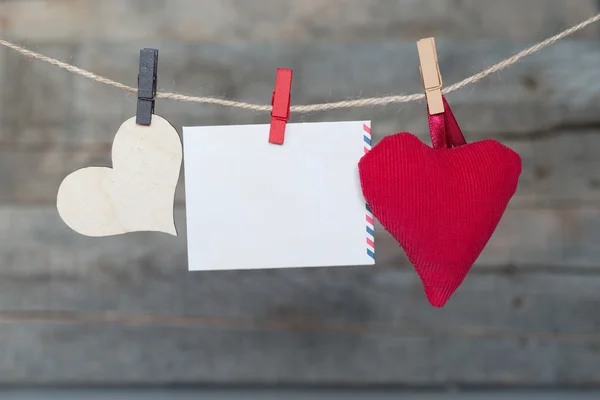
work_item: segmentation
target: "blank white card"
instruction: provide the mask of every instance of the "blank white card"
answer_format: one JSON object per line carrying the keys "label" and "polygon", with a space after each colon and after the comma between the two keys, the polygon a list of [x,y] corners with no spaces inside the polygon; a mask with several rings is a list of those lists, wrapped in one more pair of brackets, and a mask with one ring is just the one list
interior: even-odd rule
{"label": "blank white card", "polygon": [[373,217],[362,195],[358,172],[358,162],[371,145],[370,122],[334,122],[287,124],[284,145],[269,144],[269,125],[183,127],[188,257],[188,270],[212,270],[367,265],[374,264],[374,234]]}

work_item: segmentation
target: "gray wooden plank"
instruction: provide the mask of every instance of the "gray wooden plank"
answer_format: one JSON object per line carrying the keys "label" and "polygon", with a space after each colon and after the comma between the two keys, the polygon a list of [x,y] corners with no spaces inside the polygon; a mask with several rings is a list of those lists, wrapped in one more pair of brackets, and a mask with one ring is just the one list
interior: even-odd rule
{"label": "gray wooden plank", "polygon": [[[41,274],[46,279],[51,279],[53,274],[71,276],[86,273],[86,268],[99,271],[107,263],[121,266],[124,270],[137,276],[144,263],[152,261],[160,271],[168,272],[175,261],[182,269],[186,269],[186,249],[185,214],[182,209],[175,212],[176,223],[180,236],[172,237],[157,233],[137,233],[105,238],[88,238],[71,231],[60,219],[54,207],[24,207],[2,206],[0,210],[1,229],[0,254],[3,258],[0,270],[24,278]],[[600,265],[600,250],[596,243],[600,233],[600,208],[575,207],[575,208],[522,210],[509,208],[477,262],[475,269],[534,269],[542,267],[568,271],[572,269],[597,269]],[[377,265],[388,268],[408,266],[406,257],[393,238],[377,224],[375,238],[376,259]],[[96,278],[103,281],[103,275]]]}
{"label": "gray wooden plank", "polygon": [[[599,328],[598,308],[600,283],[599,275],[579,276],[547,273],[473,274],[451,302],[442,311],[425,305],[414,272],[374,267],[360,268],[188,274],[180,269],[168,277],[151,272],[150,266],[133,281],[123,271],[111,281],[88,277],[83,280],[58,278],[43,281],[1,279],[0,344],[4,350],[0,363],[0,383],[23,384],[135,384],[139,383],[308,384],[398,384],[425,385],[448,384],[531,385],[540,384],[596,384],[600,382]],[[21,299],[39,296],[39,289],[50,294],[36,311],[29,307],[12,307],[3,300],[17,298],[13,291],[20,290]],[[53,299],[62,296],[71,298],[59,313]]]}
{"label": "gray wooden plank", "polygon": [[[34,62],[30,59],[11,52],[3,47],[0,51],[0,59],[2,63],[0,70],[0,105],[2,110],[0,114],[0,145],[30,141],[32,134],[37,138],[58,135],[68,137],[73,135],[73,130],[69,128],[75,117],[72,112],[75,99],[73,97],[73,75],[41,62]],[[31,48],[44,52],[49,56],[59,58],[68,62],[76,62],[77,46],[70,43],[60,43]]]}
{"label": "gray wooden plank", "polygon": [[[177,328],[67,325],[40,324],[3,325],[0,341],[6,349],[6,361],[0,363],[0,382],[15,384],[154,384],[299,384],[370,385],[383,384],[414,385],[467,384],[513,385],[536,384],[543,385],[598,384],[599,357],[589,351],[589,346],[577,344],[551,344],[523,345],[517,340],[471,340],[385,337],[377,335],[356,336],[313,332],[280,333],[276,332],[237,332],[206,328],[181,327]],[[569,359],[569,369],[560,366],[560,362]]]}
{"label": "gray wooden plank", "polygon": [[[91,272],[101,283],[119,270],[123,275],[122,279],[133,280],[144,279],[143,272],[169,276],[178,271],[186,270],[186,243],[184,211],[180,210],[175,213],[176,221],[180,236],[174,237],[157,233],[133,233],[122,236],[102,238],[90,238],[79,235],[69,229],[60,219],[55,209],[31,207],[21,208],[5,206],[0,209],[2,239],[0,243],[0,254],[3,258],[0,267],[1,272],[17,279],[52,280],[55,275],[57,279],[77,278]],[[600,208],[575,208],[558,210],[524,210],[512,209],[507,211],[490,241],[478,260],[473,270],[500,270],[510,272],[516,270],[535,270],[543,268],[566,272],[573,270],[598,270],[600,255],[596,241],[600,233]],[[410,268],[405,256],[391,236],[377,225],[376,230],[376,263],[382,268]]]}
{"label": "gray wooden plank", "polygon": [[[600,204],[600,160],[597,156],[600,152],[600,130],[567,130],[557,132],[548,136],[535,137],[529,140],[523,140],[511,138],[501,139],[503,143],[520,154],[523,162],[523,170],[516,195],[511,201],[510,207],[522,209],[539,208],[560,208]],[[78,149],[44,148],[22,150],[0,149],[0,170],[6,171],[0,175],[0,202],[24,205],[54,205],[58,188],[62,179],[75,170],[89,166],[112,166],[110,144],[85,145]],[[183,207],[185,200],[185,191],[182,173],[176,193],[176,206]],[[422,134],[421,138],[430,144],[430,139]],[[115,130],[119,124],[114,122]]]}
{"label": "gray wooden plank", "polygon": [[[305,0],[301,2],[289,0],[263,0],[250,3],[244,0],[129,0],[76,1],[29,0],[25,1],[3,1],[0,14],[6,34],[18,39],[45,40],[63,40],[72,38],[113,40],[156,39],[203,41],[229,41],[233,40],[307,42],[319,40],[354,41],[372,41],[404,37],[415,38],[434,35],[465,39],[488,37],[537,40],[541,37],[554,34],[562,28],[572,25],[598,12],[597,3],[593,0],[505,0],[500,2],[492,0],[464,0],[460,1],[428,0],[413,1],[361,0]],[[579,36],[595,37],[599,29],[593,27]]]}
{"label": "gray wooden plank", "polygon": [[[292,100],[294,104],[318,103],[350,98],[422,91],[414,42],[396,42],[376,46],[356,44],[349,45],[327,44],[305,46],[273,45],[167,45],[161,55],[159,86],[165,90],[222,97],[268,104],[273,85],[273,73],[277,67],[286,66],[296,70]],[[500,133],[530,133],[550,129],[558,125],[589,123],[598,121],[596,110],[600,101],[594,79],[598,75],[595,66],[600,59],[600,52],[594,43],[567,43],[553,47],[498,75],[449,97],[462,127],[472,140]],[[294,117],[294,121],[350,119],[373,119],[375,137],[406,130],[419,134],[426,133],[427,125],[422,103],[412,103],[373,108],[331,111]],[[521,49],[519,44],[496,43],[487,41],[463,43],[438,41],[438,55],[446,84],[455,82]],[[259,114],[213,106],[160,101],[156,112],[166,115],[175,125],[256,123],[269,121],[267,113]],[[102,88],[83,80],[77,80],[76,88],[77,105],[86,126],[115,115],[125,119],[130,102],[121,96],[115,98],[113,89]],[[135,65],[137,53],[133,44],[121,46],[87,46],[80,57],[83,66],[133,84],[130,65]],[[93,106],[93,98],[108,105],[99,109]],[[573,70],[577,70],[579,79],[572,80]],[[97,53],[108,54],[104,59],[96,57]]]}
{"label": "gray wooden plank", "polygon": [[[139,42],[123,44],[91,44],[73,51],[78,65],[135,87],[139,52],[142,47],[155,46],[160,48],[159,89],[195,95],[225,97],[237,100],[268,104],[272,93],[276,67],[290,67],[295,70],[292,100],[294,104],[318,103],[358,97],[422,92],[415,42],[402,42],[376,44],[321,44],[304,45],[254,44],[200,44]],[[580,129],[599,124],[597,109],[600,105],[599,75],[600,51],[596,42],[566,42],[554,46],[523,60],[518,64],[475,85],[447,96],[469,141],[492,137],[517,136],[522,139],[563,128]],[[5,145],[22,148],[58,147],[65,148],[93,144],[109,144],[118,125],[135,113],[135,95],[70,75],[36,61],[25,61],[21,55],[6,53],[5,89],[1,106],[11,110],[15,100],[10,93],[19,93],[19,112],[2,118],[0,122]],[[375,138],[401,131],[410,131],[424,137],[428,129],[423,102],[335,111],[293,116],[292,122],[333,120],[372,119]],[[526,43],[478,42],[452,42],[438,40],[438,52],[445,84],[450,84],[466,77],[522,49]],[[211,105],[158,100],[156,112],[170,120],[175,126],[259,123],[268,122],[269,115]],[[48,94],[64,89],[64,79],[73,80],[73,91],[67,86],[64,102],[59,97],[49,109],[55,117],[52,121],[42,118],[45,112],[39,108],[39,88],[49,84]],[[40,51],[58,55],[70,50],[70,45],[62,45],[61,50],[40,46]],[[28,76],[27,85],[13,76]],[[21,110],[35,110],[33,117]]]}
{"label": "gray wooden plank", "polygon": [[[466,281],[442,311],[428,306],[418,278],[393,240],[378,226],[376,239],[377,266],[367,267],[190,273],[186,271],[184,212],[181,208],[183,185],[179,185],[177,219],[181,237],[142,233],[102,239],[80,237],[63,225],[52,205],[61,178],[78,167],[108,163],[114,129],[133,113],[136,98],[4,50],[0,51],[0,168],[0,308],[0,384],[263,383],[326,384],[553,384],[599,384],[600,359],[599,274],[600,215],[597,168],[600,49],[595,41],[599,27],[595,26],[576,36],[590,39],[563,42],[475,85],[447,96],[469,141],[497,137],[523,155],[524,168],[520,189],[495,234]],[[365,96],[421,92],[414,39],[436,34],[444,83],[452,83],[598,11],[596,0],[532,0],[528,2],[483,0],[399,2],[379,0],[287,1],[261,0],[248,9],[247,0],[207,1],[200,6],[191,0],[111,0],[92,2],[33,0],[0,3],[0,32],[39,51],[135,86],[139,47],[160,47],[159,86],[167,90],[268,104],[277,66],[295,69],[293,103],[302,104]],[[427,139],[423,103],[293,116],[293,122],[345,119],[373,119],[375,138],[406,129]],[[180,125],[268,122],[268,116],[213,106],[158,101],[157,112]],[[268,42],[301,42],[295,45]]]}
{"label": "gray wooden plank", "polygon": [[583,388],[549,389],[476,389],[470,388],[466,390],[455,388],[430,389],[380,388],[362,388],[358,387],[346,388],[288,388],[284,387],[270,388],[255,388],[251,387],[235,388],[162,388],[153,387],[149,388],[18,388],[0,389],[0,395],[9,400],[77,400],[83,398],[90,400],[135,400],[139,399],[150,400],[162,400],[167,398],[171,400],[271,400],[285,398],[291,400],[366,400],[523,400],[597,400],[600,396],[600,390]]}
{"label": "gray wooden plank", "polygon": [[[172,326],[202,324],[213,328],[260,329],[296,329],[354,332],[360,334],[369,329],[407,336],[415,335],[508,338],[531,334],[539,340],[559,340],[553,334],[567,335],[566,340],[577,341],[576,335],[595,335],[600,327],[600,316],[595,311],[598,305],[598,272],[563,269],[531,270],[524,268],[509,270],[490,270],[476,266],[443,310],[432,308],[427,302],[417,274],[409,267],[377,263],[375,267],[358,267],[190,272],[186,270],[185,253],[169,254],[170,247],[156,243],[154,252],[129,241],[130,252],[101,253],[102,249],[77,251],[81,262],[57,267],[54,260],[67,259],[63,252],[46,250],[47,266],[41,263],[32,249],[28,265],[24,261],[17,267],[4,262],[0,271],[0,322],[8,322],[15,314],[24,314],[17,322],[37,321],[40,313],[48,312],[60,322],[74,322],[69,313],[90,317],[89,323],[96,323],[103,318],[115,318],[114,313],[126,316],[116,322],[143,325],[151,323]],[[5,260],[15,257],[14,252],[3,252]],[[156,315],[156,321],[147,321],[145,316]]]}
{"label": "gray wooden plank", "polygon": [[516,195],[511,201],[510,206],[520,208],[559,208],[581,206],[595,206],[600,204],[600,167],[597,163],[600,143],[599,130],[557,130],[547,135],[533,136],[529,140],[511,139],[507,138],[500,141],[521,155],[523,169]]}
{"label": "gray wooden plank", "polygon": [[[576,268],[586,264],[597,265],[598,255],[594,253],[600,209],[509,211],[481,260],[446,307],[440,310],[429,307],[416,274],[404,263],[401,251],[379,229],[376,241],[378,262],[375,267],[357,267],[192,273],[186,271],[185,236],[174,238],[166,235],[143,233],[100,239],[81,237],[62,225],[53,208],[0,208],[2,239],[0,243],[0,346],[5,350],[0,358],[0,383],[199,383],[224,383],[441,384],[452,383],[491,384],[549,384],[598,383],[600,320],[596,311],[600,298],[600,277],[595,270]],[[182,212],[177,214],[178,225],[183,232]],[[533,267],[552,267],[545,272]]]}

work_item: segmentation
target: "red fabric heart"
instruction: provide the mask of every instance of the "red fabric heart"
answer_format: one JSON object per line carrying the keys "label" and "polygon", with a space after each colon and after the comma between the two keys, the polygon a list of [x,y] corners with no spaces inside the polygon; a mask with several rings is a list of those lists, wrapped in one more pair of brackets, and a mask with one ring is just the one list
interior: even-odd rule
{"label": "red fabric heart", "polygon": [[517,187],[521,169],[521,160],[518,154],[496,141],[488,140],[467,144],[447,102],[444,98],[445,113],[429,116],[430,132],[433,145],[432,149],[410,133],[400,133],[384,138],[359,160],[359,172],[363,194],[374,215],[388,232],[400,243],[421,279],[427,297],[432,306],[442,307],[462,282],[492,235]]}

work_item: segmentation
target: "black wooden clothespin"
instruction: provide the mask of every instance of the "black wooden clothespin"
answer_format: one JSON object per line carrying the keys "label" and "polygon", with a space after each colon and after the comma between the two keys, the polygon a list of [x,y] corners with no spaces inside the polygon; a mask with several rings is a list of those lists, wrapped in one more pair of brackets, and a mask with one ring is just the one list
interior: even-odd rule
{"label": "black wooden clothespin", "polygon": [[158,49],[153,49],[145,48],[140,50],[138,84],[138,94],[136,118],[136,124],[149,126],[151,124],[152,114],[154,113],[155,99],[157,88],[157,77],[158,55]]}

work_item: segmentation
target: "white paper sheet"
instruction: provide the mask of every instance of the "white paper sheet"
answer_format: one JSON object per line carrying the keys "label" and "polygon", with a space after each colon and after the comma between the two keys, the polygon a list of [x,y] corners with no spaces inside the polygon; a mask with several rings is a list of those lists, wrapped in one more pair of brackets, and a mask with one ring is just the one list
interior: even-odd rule
{"label": "white paper sheet", "polygon": [[188,253],[188,270],[212,270],[363,265],[374,265],[373,220],[361,192],[357,163],[370,146],[370,122],[336,122],[287,124],[284,145],[268,144],[269,125],[183,127]]}

